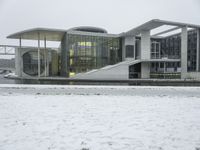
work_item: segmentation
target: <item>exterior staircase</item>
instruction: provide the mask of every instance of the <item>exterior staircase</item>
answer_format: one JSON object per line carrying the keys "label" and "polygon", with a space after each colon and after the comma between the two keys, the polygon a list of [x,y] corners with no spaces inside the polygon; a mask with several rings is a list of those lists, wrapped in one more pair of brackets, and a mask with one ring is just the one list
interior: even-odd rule
{"label": "exterior staircase", "polygon": [[109,65],[101,68],[100,69],[96,69],[83,73],[76,74],[75,76],[69,78],[74,79],[80,79],[97,80],[124,80],[129,79],[129,66],[135,64],[142,62],[140,61],[142,60],[137,60],[131,59],[113,65]]}

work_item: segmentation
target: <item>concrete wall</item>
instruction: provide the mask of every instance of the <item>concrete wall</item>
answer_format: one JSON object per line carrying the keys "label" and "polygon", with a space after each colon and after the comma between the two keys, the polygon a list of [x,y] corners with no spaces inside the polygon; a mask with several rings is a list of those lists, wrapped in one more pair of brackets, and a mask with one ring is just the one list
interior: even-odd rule
{"label": "concrete wall", "polygon": [[78,74],[74,77],[72,78],[79,79],[87,79],[104,80],[124,80],[129,78],[129,66],[126,64],[122,64],[114,67],[109,68],[109,66],[107,67],[102,68],[95,71],[96,70],[90,71],[92,72]]}
{"label": "concrete wall", "polygon": [[182,29],[181,36],[181,79],[183,79],[187,78],[186,74],[187,76],[187,49],[188,45],[187,47],[188,40],[188,36],[187,27],[183,27]]}
{"label": "concrete wall", "polygon": [[128,36],[126,37],[125,38],[125,45],[135,45],[135,37],[131,36],[132,37]]}
{"label": "concrete wall", "polygon": [[193,79],[200,80],[200,72],[188,72],[184,74],[185,79]]}
{"label": "concrete wall", "polygon": [[[150,34],[150,30],[146,30],[148,31],[141,31],[141,59],[145,59],[149,60],[150,58],[151,45]],[[147,63],[141,63],[141,77],[142,79],[146,78],[150,78],[150,65],[147,61]]]}

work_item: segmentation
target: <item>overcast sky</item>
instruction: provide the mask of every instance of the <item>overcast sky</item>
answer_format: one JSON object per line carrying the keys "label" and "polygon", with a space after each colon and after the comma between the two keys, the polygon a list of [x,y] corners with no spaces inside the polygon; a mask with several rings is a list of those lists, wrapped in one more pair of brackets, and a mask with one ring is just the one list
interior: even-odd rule
{"label": "overcast sky", "polygon": [[77,26],[95,26],[104,28],[110,33],[119,33],[124,32],[133,28],[143,23],[152,19],[158,19],[182,22],[196,24],[200,24],[200,0],[0,0],[0,44],[17,44],[18,41],[7,39],[6,38],[9,34],[17,32],[23,30],[38,27],[42,27],[62,29],[66,29]]}

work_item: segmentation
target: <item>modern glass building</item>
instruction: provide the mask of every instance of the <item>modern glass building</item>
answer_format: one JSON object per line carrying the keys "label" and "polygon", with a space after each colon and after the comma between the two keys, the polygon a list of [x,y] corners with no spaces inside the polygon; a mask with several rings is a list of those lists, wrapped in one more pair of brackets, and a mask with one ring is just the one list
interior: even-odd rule
{"label": "modern glass building", "polygon": [[119,41],[120,43],[120,38],[116,37],[109,37],[99,36],[85,35],[67,34],[67,52],[64,59],[66,59],[67,68],[68,76],[74,75],[78,73],[85,72],[89,71],[93,69],[98,69],[108,65],[112,65],[122,61],[120,46]]}
{"label": "modern glass building", "polygon": [[[94,27],[78,27],[67,30],[48,29],[40,28],[22,31],[8,36],[10,38],[19,39],[19,47],[16,51],[16,74],[20,77],[32,77],[36,78],[45,77],[53,77],[51,76],[79,79],[115,80],[142,79],[175,79],[200,79],[200,26],[196,25],[176,22],[166,21],[155,19],[120,34],[109,34],[105,29]],[[37,47],[25,47],[21,44],[23,39],[34,40],[38,41]],[[57,48],[48,48],[46,42],[47,41],[55,41],[60,42],[60,46]],[[155,33],[152,31],[164,26],[171,26],[163,31],[160,31]],[[41,47],[41,41],[45,44]]]}

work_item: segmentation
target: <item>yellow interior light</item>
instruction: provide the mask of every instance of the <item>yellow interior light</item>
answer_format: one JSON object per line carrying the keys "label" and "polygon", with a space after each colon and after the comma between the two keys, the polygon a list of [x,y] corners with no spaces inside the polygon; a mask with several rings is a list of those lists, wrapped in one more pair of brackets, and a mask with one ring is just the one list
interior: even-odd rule
{"label": "yellow interior light", "polygon": [[70,72],[69,75],[71,77],[75,76],[75,72]]}

